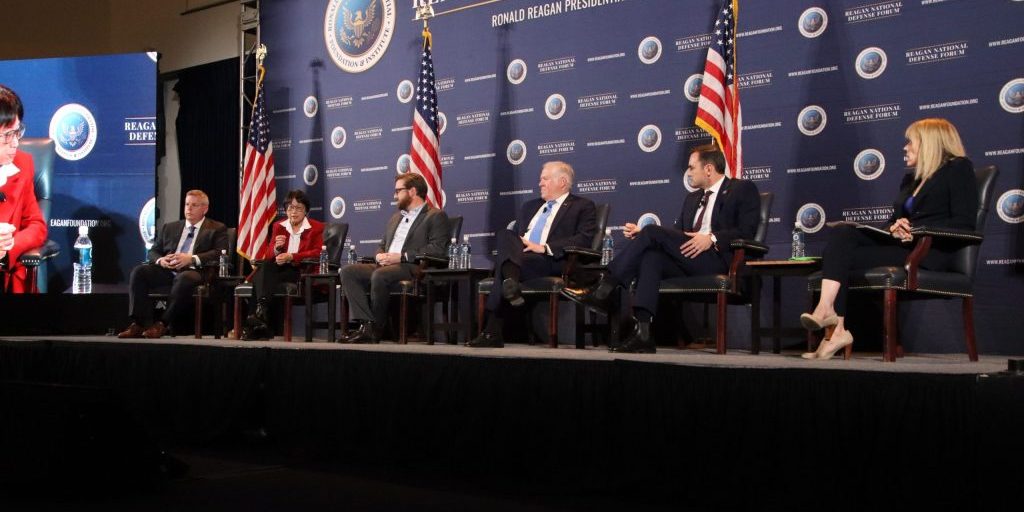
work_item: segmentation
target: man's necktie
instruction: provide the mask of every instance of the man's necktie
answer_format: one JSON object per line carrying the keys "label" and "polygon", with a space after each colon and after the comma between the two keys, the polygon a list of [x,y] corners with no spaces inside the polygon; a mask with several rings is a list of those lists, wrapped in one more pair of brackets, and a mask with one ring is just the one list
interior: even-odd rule
{"label": "man's necktie", "polygon": [[547,223],[547,220],[553,207],[556,203],[556,200],[549,200],[546,204],[528,236],[529,241],[539,244],[545,227]]}
{"label": "man's necktie", "polygon": [[180,253],[189,253],[191,249],[194,239],[195,226],[189,226],[189,231],[181,248]]}
{"label": "man's necktie", "polygon": [[710,190],[707,190],[701,200],[699,205],[701,209],[695,222],[692,229],[692,232],[699,232],[701,228],[709,200],[710,196],[714,193]]}

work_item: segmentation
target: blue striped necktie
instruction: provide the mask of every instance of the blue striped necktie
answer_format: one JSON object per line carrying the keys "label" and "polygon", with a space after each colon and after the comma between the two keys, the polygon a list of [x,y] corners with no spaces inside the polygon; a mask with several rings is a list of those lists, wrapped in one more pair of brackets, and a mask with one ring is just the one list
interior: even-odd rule
{"label": "blue striped necktie", "polygon": [[557,201],[555,200],[549,200],[546,204],[535,224],[528,235],[528,239],[533,243],[539,244],[550,213]]}
{"label": "blue striped necktie", "polygon": [[183,244],[180,251],[182,253],[189,253],[191,249],[194,239],[195,226],[189,226],[189,231]]}

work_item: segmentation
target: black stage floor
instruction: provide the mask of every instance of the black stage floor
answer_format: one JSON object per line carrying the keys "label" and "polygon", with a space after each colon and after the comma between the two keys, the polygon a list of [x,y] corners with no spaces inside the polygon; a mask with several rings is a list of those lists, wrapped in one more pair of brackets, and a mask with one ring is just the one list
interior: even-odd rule
{"label": "black stage floor", "polygon": [[[328,466],[342,462],[358,476],[362,468],[396,468],[453,482],[504,482],[517,488],[587,497],[581,504],[608,495],[607,503],[667,504],[700,509],[864,508],[926,505],[935,508],[1000,506],[1020,498],[1019,436],[1024,430],[1024,377],[1005,373],[1006,357],[986,356],[972,364],[962,354],[910,355],[896,363],[882,363],[879,354],[856,354],[852,361],[803,361],[798,353],[750,355],[739,351],[723,356],[706,351],[662,349],[655,355],[617,355],[602,350],[510,345],[503,349],[472,350],[458,346],[421,344],[358,346],[319,343],[243,342],[185,338],[125,341],[107,337],[0,337],[0,403],[5,411],[0,484],[78,481],[88,476],[176,476],[174,465],[161,458],[157,447],[174,454],[214,449],[246,438],[277,453]],[[380,495],[379,506],[398,498]],[[254,481],[253,494],[267,487]]]}

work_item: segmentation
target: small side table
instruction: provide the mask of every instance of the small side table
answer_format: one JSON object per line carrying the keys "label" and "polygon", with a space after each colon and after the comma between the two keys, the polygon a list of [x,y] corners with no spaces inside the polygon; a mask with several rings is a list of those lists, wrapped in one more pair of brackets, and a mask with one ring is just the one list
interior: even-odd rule
{"label": "small side table", "polygon": [[[463,341],[469,341],[474,331],[475,316],[472,310],[475,303],[473,295],[480,280],[490,276],[492,270],[479,268],[461,269],[441,269],[424,269],[424,284],[426,288],[426,303],[428,312],[427,316],[426,337],[428,344],[433,344],[435,330],[445,330],[449,344],[455,342],[459,334],[463,335]],[[448,314],[448,322],[435,322],[433,305],[435,285],[449,283],[448,296],[445,306]]]}
{"label": "small side table", "polygon": [[[746,275],[771,277],[773,282],[772,305],[772,325],[766,329],[758,329],[757,340],[766,333],[771,335],[773,342],[772,351],[776,354],[781,353],[781,339],[783,335],[798,337],[806,335],[810,347],[813,335],[802,328],[781,328],[781,277],[806,277],[821,269],[821,259],[791,260],[784,260],[753,260],[745,263],[745,271]],[[752,292],[755,296],[760,297],[761,288],[759,279],[753,279]],[[755,301],[751,315],[759,315],[760,311],[758,305],[759,301]]]}
{"label": "small side table", "polygon": [[313,338],[313,287],[325,282],[328,288],[327,299],[327,342],[332,343],[336,342],[336,332],[337,286],[340,282],[340,274],[336,272],[322,274],[303,274],[302,278],[304,282],[304,299],[306,307],[305,322],[305,342],[311,342]]}

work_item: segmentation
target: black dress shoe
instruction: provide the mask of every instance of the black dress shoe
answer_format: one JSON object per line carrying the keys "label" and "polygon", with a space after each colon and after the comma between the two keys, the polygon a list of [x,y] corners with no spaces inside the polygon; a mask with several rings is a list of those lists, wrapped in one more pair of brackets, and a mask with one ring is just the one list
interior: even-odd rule
{"label": "black dress shoe", "polygon": [[357,331],[343,340],[344,343],[365,344],[376,344],[380,342],[382,336],[381,329],[376,326],[374,322],[364,322]]}
{"label": "black dress shoe", "polygon": [[561,290],[561,295],[575,302],[601,313],[606,313],[610,308],[610,297],[612,293],[618,285],[617,280],[605,273],[597,282],[589,286],[583,287],[566,287]]}
{"label": "black dress shoe", "polygon": [[509,302],[512,306],[517,307],[522,306],[525,302],[524,298],[522,297],[520,285],[518,281],[510,278],[507,278],[502,281],[502,297]]}
{"label": "black dress shoe", "polygon": [[633,331],[629,337],[620,344],[609,347],[609,352],[624,353],[656,353],[656,346],[650,335],[650,322],[635,322]]}
{"label": "black dress shoe", "polygon": [[465,343],[465,346],[477,348],[502,348],[504,344],[499,335],[483,331],[475,338]]}

